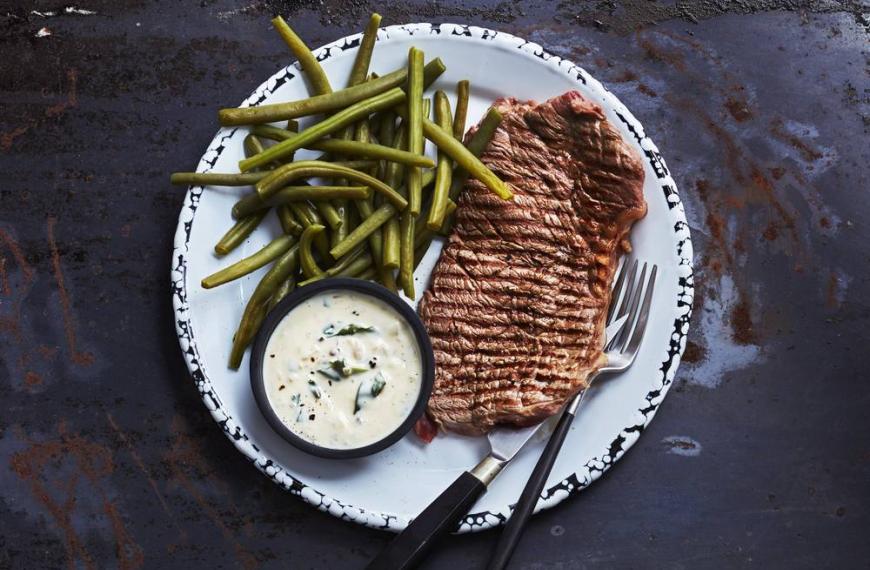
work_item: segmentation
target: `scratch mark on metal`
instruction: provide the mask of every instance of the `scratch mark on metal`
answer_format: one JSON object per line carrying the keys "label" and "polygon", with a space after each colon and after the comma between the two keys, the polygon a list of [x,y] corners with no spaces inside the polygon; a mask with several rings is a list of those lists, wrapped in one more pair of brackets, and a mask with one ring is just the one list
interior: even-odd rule
{"label": "scratch mark on metal", "polygon": [[51,251],[51,256],[55,279],[59,293],[66,337],[71,360],[76,364],[86,366],[93,364],[94,358],[92,354],[77,349],[77,341],[70,300],[65,284],[60,261],[60,257],[55,240],[54,229],[56,218],[49,216],[47,224],[48,238]]}
{"label": "scratch mark on metal", "polygon": [[182,536],[186,538],[186,532],[178,524],[175,520],[173,514],[160,490],[158,488],[155,480],[149,468],[145,464],[141,457],[127,436],[109,412],[105,412],[106,417],[109,424],[115,432],[122,443],[127,449],[139,469],[145,476],[150,486],[162,508]]}

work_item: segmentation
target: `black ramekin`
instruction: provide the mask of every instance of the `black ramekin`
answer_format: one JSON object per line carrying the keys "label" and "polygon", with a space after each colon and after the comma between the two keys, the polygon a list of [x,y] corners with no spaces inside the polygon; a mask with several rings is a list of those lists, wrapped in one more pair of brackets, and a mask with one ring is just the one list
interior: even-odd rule
{"label": "black ramekin", "polygon": [[[272,428],[287,441],[299,449],[316,456],[334,459],[358,458],[379,452],[398,441],[409,431],[425,410],[434,383],[434,356],[428,335],[422,322],[414,310],[402,298],[380,285],[370,281],[348,278],[332,278],[314,282],[294,291],[275,306],[265,319],[254,341],[250,362],[250,374],[254,397],[261,411]],[[351,291],[371,296],[388,304],[410,325],[418,344],[422,364],[421,389],[416,403],[406,419],[391,433],[380,440],[359,448],[337,449],[316,445],[298,436],[284,424],[270,404],[265,387],[263,367],[267,345],[275,329],[284,317],[303,301],[326,291]]]}

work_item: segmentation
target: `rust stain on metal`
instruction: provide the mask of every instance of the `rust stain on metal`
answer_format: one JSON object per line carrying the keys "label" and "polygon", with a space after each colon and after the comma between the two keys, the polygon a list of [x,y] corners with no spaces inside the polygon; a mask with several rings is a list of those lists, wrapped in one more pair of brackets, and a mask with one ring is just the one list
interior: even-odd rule
{"label": "rust stain on metal", "polygon": [[25,375],[25,383],[27,386],[34,387],[40,385],[43,381],[40,375],[33,371],[28,371]]}
{"label": "rust stain on metal", "polygon": [[1,256],[0,259],[0,287],[2,287],[3,296],[7,296],[11,295],[11,288],[9,283],[8,276],[6,270],[6,264],[7,260],[5,256]]}
{"label": "rust stain on metal", "polygon": [[741,292],[738,303],[733,306],[730,313],[730,317],[732,332],[732,338],[736,343],[741,345],[756,344],[758,340],[755,332],[751,315],[751,307],[749,302],[745,295]]}
{"label": "rust stain on metal", "polygon": [[770,222],[766,227],[762,233],[763,238],[768,241],[773,241],[778,238],[779,232],[778,225],[774,222]]}
{"label": "rust stain on metal", "polygon": [[135,570],[144,566],[144,553],[142,549],[132,538],[126,528],[116,508],[111,502],[104,500],[103,505],[104,511],[110,521],[115,537],[115,548],[118,565],[121,570]]}
{"label": "rust stain on metal", "polygon": [[33,118],[25,125],[16,127],[8,132],[0,133],[0,151],[5,152],[9,151],[17,138],[27,133],[30,129],[38,127],[45,120],[57,117],[61,115],[70,108],[76,107],[78,103],[77,94],[77,89],[78,73],[76,69],[68,69],[66,74],[68,82],[67,94],[64,100],[49,106],[45,110],[42,117]]}
{"label": "rust stain on metal", "polygon": [[[26,259],[18,242],[6,231],[0,228],[0,239],[5,245],[11,254],[22,276],[23,281],[13,291],[10,285],[8,292],[9,296],[15,295],[11,303],[6,305],[11,308],[0,317],[0,330],[9,331],[21,343],[21,310],[30,287],[34,280],[34,270]],[[9,268],[4,264],[3,276],[4,280],[4,294],[7,294],[8,274]]]}
{"label": "rust stain on metal", "polygon": [[650,97],[656,98],[659,95],[652,88],[643,83],[638,83],[638,91]]}
{"label": "rust stain on metal", "polygon": [[13,239],[9,233],[0,228],[0,237],[12,254],[19,268],[22,272],[26,281],[29,282],[33,276],[33,269],[27,261],[18,243]]}
{"label": "rust stain on metal", "polygon": [[686,65],[683,53],[679,51],[667,49],[658,44],[654,43],[648,36],[638,36],[638,44],[644,51],[649,59],[668,64],[679,71],[686,71]]}
{"label": "rust stain on metal", "polygon": [[788,144],[798,151],[803,159],[808,162],[812,162],[821,159],[823,155],[811,146],[803,139],[788,132],[785,128],[782,118],[776,118],[770,122],[770,131],[773,136],[779,140]]}
{"label": "rust stain on metal", "polygon": [[182,537],[186,539],[186,533],[176,522],[173,514],[162,493],[159,489],[153,475],[138,453],[127,435],[120,427],[110,413],[106,411],[105,415],[110,426],[126,449],[130,454],[134,462],[145,477],[148,483],[162,508],[172,523],[179,531]]}
{"label": "rust stain on metal", "polygon": [[688,363],[697,363],[703,361],[706,357],[706,348],[692,341],[687,341],[681,361]]}
{"label": "rust stain on metal", "polygon": [[[188,475],[188,470],[193,469],[196,479],[210,478],[211,469],[205,464],[203,459],[204,455],[199,448],[199,443],[184,433],[183,420],[177,416],[173,419],[171,426],[173,437],[172,445],[165,457],[173,478],[193,499],[206,515],[219,530],[227,542],[231,544],[239,563],[246,569],[253,569],[258,567],[259,563],[253,553],[249,551],[237,540],[236,535],[226,524],[223,519],[223,513],[207,500]],[[249,527],[251,521],[243,521],[244,526]]]}
{"label": "rust stain on metal", "polygon": [[733,118],[738,122],[743,122],[752,118],[753,114],[746,101],[741,99],[735,98],[732,96],[727,99],[724,105]]}
{"label": "rust stain on metal", "polygon": [[47,223],[48,238],[54,275],[60,298],[66,338],[71,360],[76,364],[89,367],[94,361],[93,354],[78,350],[76,332],[69,295],[64,283],[64,279],[54,233],[56,218],[49,217]]}
{"label": "rust stain on metal", "polygon": [[[88,570],[99,567],[73,523],[73,515],[92,517],[97,513],[82,513],[78,499],[80,494],[97,493],[103,506],[103,513],[108,517],[113,529],[118,555],[118,566],[125,570],[134,570],[143,566],[144,558],[141,547],[132,540],[114,505],[109,501],[101,483],[113,473],[114,467],[110,450],[103,446],[68,432],[62,421],[57,428],[58,438],[41,442],[33,442],[19,430],[19,435],[28,442],[28,448],[13,455],[10,461],[11,470],[23,481],[29,485],[31,493],[45,508],[63,534],[68,568],[73,569],[82,566]],[[61,466],[72,464],[74,474],[51,477]]]}

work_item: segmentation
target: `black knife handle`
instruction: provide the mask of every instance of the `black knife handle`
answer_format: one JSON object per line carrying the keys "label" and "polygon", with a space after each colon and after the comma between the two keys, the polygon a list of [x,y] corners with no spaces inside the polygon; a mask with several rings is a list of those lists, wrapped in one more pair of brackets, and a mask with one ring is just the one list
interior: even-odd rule
{"label": "black knife handle", "polygon": [[441,536],[456,529],[459,520],[468,512],[479,496],[485,492],[486,484],[466,470],[450,486],[417,517],[383,550],[367,566],[367,570],[402,570],[415,567],[436,541]]}
{"label": "black knife handle", "polygon": [[514,551],[520,540],[527,521],[531,516],[568,432],[575,415],[567,410],[562,415],[544,450],[524,488],[522,493],[502,533],[488,565],[486,570],[501,570],[506,567],[511,558]]}

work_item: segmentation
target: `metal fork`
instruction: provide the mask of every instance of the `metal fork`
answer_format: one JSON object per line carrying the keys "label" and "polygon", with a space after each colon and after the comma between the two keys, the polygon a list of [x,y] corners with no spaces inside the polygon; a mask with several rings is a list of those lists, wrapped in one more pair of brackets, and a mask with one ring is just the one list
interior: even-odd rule
{"label": "metal fork", "polygon": [[651,308],[657,271],[657,265],[643,263],[639,277],[637,273],[639,262],[626,259],[622,265],[614,286],[606,321],[609,326],[627,317],[626,321],[612,338],[608,338],[605,348],[607,363],[592,376],[586,389],[572,399],[567,405],[519,499],[494,551],[488,566],[488,570],[500,570],[506,567],[521,537],[526,523],[532,514],[578,409],[594,380],[604,375],[621,373],[631,366],[636,357],[645,332]]}

